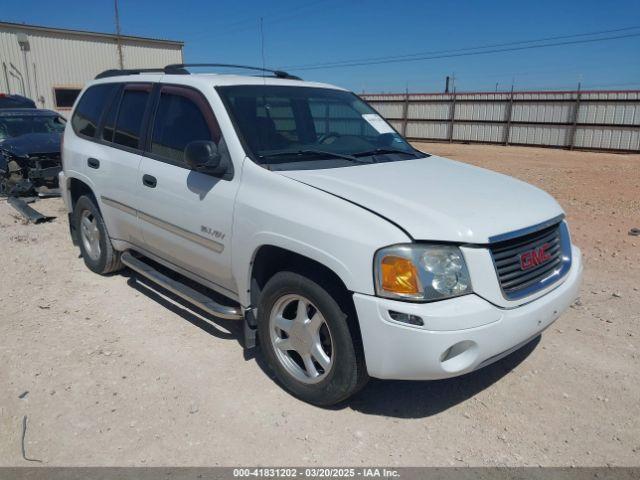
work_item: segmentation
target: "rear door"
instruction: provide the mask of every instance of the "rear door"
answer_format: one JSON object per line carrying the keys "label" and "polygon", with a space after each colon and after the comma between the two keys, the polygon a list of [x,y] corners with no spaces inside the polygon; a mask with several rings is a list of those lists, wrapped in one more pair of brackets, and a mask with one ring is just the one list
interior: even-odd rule
{"label": "rear door", "polygon": [[231,294],[236,293],[231,273],[231,259],[230,252],[233,206],[240,176],[229,179],[220,178],[188,169],[184,159],[184,150],[188,143],[199,140],[215,141],[222,155],[228,155],[218,123],[208,101],[200,91],[184,86],[164,85],[158,89],[154,116],[151,120],[146,151],[142,160],[138,182],[140,195],[138,215],[146,249],[166,260],[216,285],[222,293]]}
{"label": "rear door", "polygon": [[88,164],[89,169],[93,168],[100,183],[100,200],[110,235],[114,239],[123,240],[139,245],[142,240],[135,209],[138,189],[137,180],[142,156],[143,128],[149,108],[152,87],[151,83],[132,83],[122,85],[105,116],[99,137],[104,153],[94,160],[94,165]]}

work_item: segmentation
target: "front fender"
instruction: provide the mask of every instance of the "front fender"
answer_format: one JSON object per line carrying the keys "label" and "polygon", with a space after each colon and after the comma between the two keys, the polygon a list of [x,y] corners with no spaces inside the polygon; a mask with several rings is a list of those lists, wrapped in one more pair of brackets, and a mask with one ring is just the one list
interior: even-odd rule
{"label": "front fender", "polygon": [[242,183],[239,189],[234,216],[232,268],[242,306],[250,305],[250,291],[252,262],[260,247],[269,245],[288,250],[321,263],[335,273],[350,291],[368,294],[374,294],[372,264],[375,251],[390,244],[411,241],[399,228],[373,213],[342,199],[263,168],[248,160],[243,165]]}

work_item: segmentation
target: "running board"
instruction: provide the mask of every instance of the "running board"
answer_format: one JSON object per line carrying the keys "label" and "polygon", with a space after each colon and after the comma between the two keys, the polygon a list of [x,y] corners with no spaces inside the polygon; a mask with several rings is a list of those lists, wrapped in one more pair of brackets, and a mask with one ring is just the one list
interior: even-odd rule
{"label": "running board", "polygon": [[241,308],[237,307],[221,305],[205,295],[180,282],[168,277],[143,261],[135,257],[128,252],[124,252],[121,256],[122,263],[139,274],[206,312],[216,317],[229,320],[242,320],[243,316]]}

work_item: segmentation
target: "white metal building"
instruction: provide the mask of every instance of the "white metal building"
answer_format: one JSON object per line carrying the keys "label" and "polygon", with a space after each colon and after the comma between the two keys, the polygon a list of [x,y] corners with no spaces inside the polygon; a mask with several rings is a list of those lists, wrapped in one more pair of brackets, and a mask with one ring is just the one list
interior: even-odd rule
{"label": "white metal building", "polygon": [[83,85],[104,70],[120,68],[118,42],[122,46],[123,68],[141,68],[160,67],[173,63],[183,63],[183,42],[149,38],[110,34],[0,22],[0,93],[20,94],[33,99],[38,107],[56,110],[63,114],[68,112]]}

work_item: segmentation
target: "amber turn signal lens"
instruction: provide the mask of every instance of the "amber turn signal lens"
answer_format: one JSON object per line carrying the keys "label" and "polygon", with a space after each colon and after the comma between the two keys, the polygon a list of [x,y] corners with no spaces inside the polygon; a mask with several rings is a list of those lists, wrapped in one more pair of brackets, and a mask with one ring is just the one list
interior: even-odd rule
{"label": "amber turn signal lens", "polygon": [[386,291],[401,294],[416,294],[420,293],[418,275],[416,269],[412,262],[408,259],[396,256],[387,256],[382,259],[381,266],[381,287]]}

